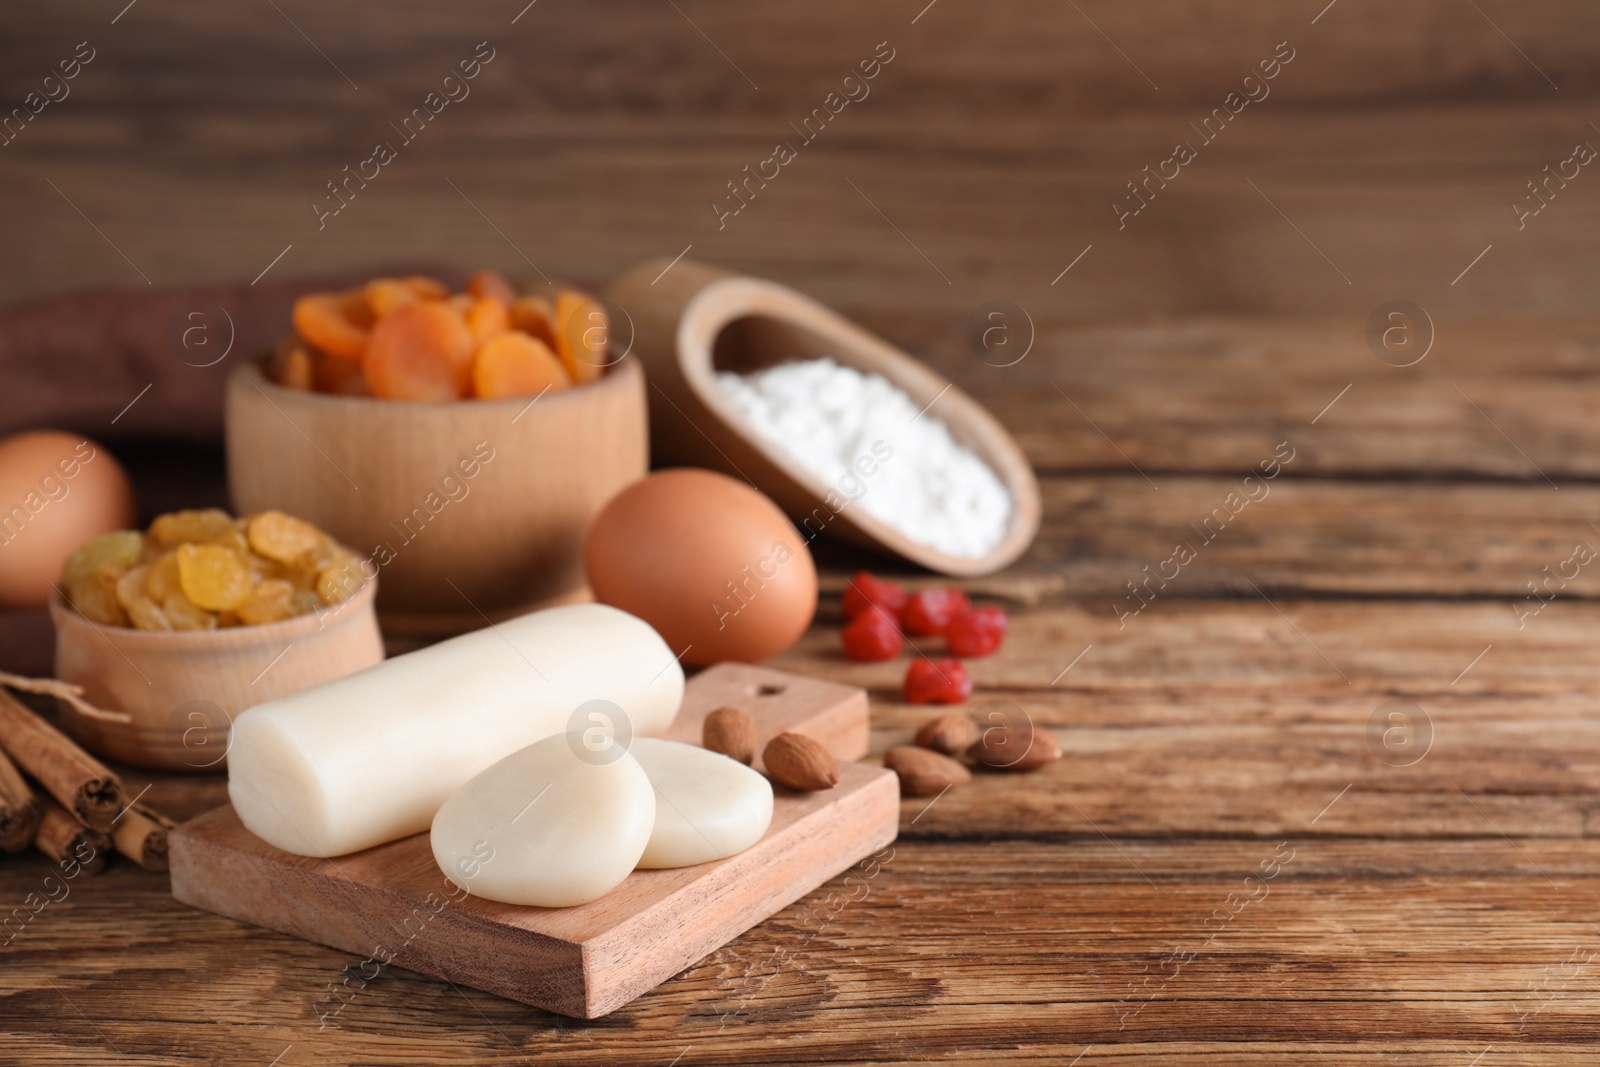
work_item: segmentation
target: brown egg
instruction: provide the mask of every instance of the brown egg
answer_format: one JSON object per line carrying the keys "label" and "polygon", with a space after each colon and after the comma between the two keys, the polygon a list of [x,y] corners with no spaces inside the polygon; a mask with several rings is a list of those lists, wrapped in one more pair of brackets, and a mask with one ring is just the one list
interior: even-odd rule
{"label": "brown egg", "polygon": [[596,517],[586,538],[585,561],[589,582],[597,599],[637,616],[652,625],[687,665],[703,666],[727,660],[756,662],[789,648],[807,628],[818,604],[815,566],[802,536],[773,502],[741,480],[701,469],[673,469],[657,472],[621,491]]}
{"label": "brown egg", "polygon": [[56,431],[37,431],[18,434],[0,441],[0,604],[19,607],[46,605],[54,583],[59,583],[64,561],[85,541],[95,535],[132,526],[135,519],[132,490],[127,474],[106,448],[79,435]]}

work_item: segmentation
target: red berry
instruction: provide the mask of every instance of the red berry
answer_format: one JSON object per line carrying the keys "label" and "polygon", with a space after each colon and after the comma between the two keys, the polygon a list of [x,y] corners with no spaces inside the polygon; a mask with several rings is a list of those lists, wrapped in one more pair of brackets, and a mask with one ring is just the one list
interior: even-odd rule
{"label": "red berry", "polygon": [[903,637],[894,618],[884,610],[876,607],[869,607],[845,626],[841,634],[843,649],[848,658],[859,661],[879,661],[891,659],[899,652],[903,644]]}
{"label": "red berry", "polygon": [[935,635],[943,633],[956,615],[970,606],[965,594],[956,589],[946,587],[921,590],[911,596],[900,613],[901,626],[908,632],[919,635]]}
{"label": "red berry", "polygon": [[983,657],[991,654],[1000,648],[1008,629],[1008,618],[1005,612],[997,607],[981,607],[967,609],[954,617],[945,631],[945,635],[949,651],[955,655],[966,657]]}
{"label": "red berry", "polygon": [[972,681],[963,665],[957,659],[947,658],[934,662],[919,658],[910,663],[903,685],[904,698],[911,703],[937,703],[952,704],[964,702],[972,691]]}
{"label": "red berry", "polygon": [[876,606],[897,617],[907,602],[908,596],[904,589],[895,583],[879,579],[865,571],[859,571],[847,584],[842,596],[842,608],[847,619],[852,619],[868,608]]}

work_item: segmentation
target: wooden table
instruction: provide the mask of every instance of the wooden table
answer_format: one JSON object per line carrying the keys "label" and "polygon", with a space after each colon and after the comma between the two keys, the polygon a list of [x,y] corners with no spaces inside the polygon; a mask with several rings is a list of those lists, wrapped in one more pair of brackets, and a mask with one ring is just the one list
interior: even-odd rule
{"label": "wooden table", "polygon": [[[830,884],[616,1014],[588,1024],[393,969],[364,977],[351,956],[186,909],[167,898],[165,879],[121,864],[46,908],[0,956],[0,1060],[69,1064],[508,1064],[547,1054],[564,1063],[693,1065],[761,1062],[1328,1063],[1500,1064],[1592,1061],[1600,1038],[1600,850],[1596,844],[1598,566],[1563,562],[1600,551],[1600,428],[1584,388],[1600,367],[1600,326],[1496,322],[1443,329],[1429,358],[1405,370],[1381,364],[1347,320],[1183,320],[1150,327],[1040,324],[1033,351],[1014,367],[989,367],[926,322],[900,333],[1014,426],[1042,474],[1047,515],[1041,540],[1016,568],[966,587],[1011,609],[1013,632],[1000,654],[974,663],[974,712],[1012,703],[1059,736],[1067,756],[1039,775],[986,775],[935,800],[905,800],[899,843],[858,882]],[[838,653],[838,589],[853,560],[830,555],[818,624],[778,665],[870,688],[876,751],[904,741],[931,712],[897,700],[903,663],[853,665]],[[223,799],[220,779],[157,777],[147,801],[189,815]],[[0,899],[12,905],[39,886],[47,864],[30,857],[0,864]],[[1181,540],[1196,550],[1176,576],[1133,599],[1124,584],[1166,565]],[[1554,604],[1526,596],[1545,569],[1574,576]],[[1292,456],[1272,480],[1244,482],[1274,452]]]}
{"label": "wooden table", "polygon": [[[860,892],[837,885],[784,912],[613,1017],[583,1024],[391,969],[363,982],[358,959],[175,906],[161,878],[120,865],[46,908],[0,956],[0,1060],[73,1064],[513,1064],[541,1055],[563,1063],[697,1065],[784,1062],[1502,1064],[1594,1062],[1600,1004],[1600,850],[1594,844],[1600,564],[1577,564],[1576,545],[1600,551],[1600,324],[1561,318],[1593,314],[1600,204],[1590,166],[1523,227],[1509,205],[1595,131],[1600,11],[1591,1],[1175,0],[751,4],[291,2],[64,0],[0,9],[0,63],[9,110],[88,39],[96,59],[0,156],[0,300],[94,285],[263,284],[419,261],[600,280],[678,250],[810,292],[950,373],[1012,426],[1044,478],[1042,538],[1018,567],[966,587],[1013,610],[1009,645],[975,667],[974,706],[1009,700],[1059,735],[1068,755],[1043,775],[983,777],[935,802],[906,802],[900,841]],[[70,422],[128,456],[143,438],[215,436],[215,407],[177,421],[140,391],[182,352],[130,345],[93,378],[109,394]],[[830,555],[817,627],[777,665],[870,686],[879,751],[907,738],[929,713],[896,700],[902,664],[855,666],[839,657],[837,588],[857,560]],[[324,228],[309,206],[482,41],[498,51],[471,91]],[[725,227],[710,206],[884,40],[897,54],[872,87]],[[1294,63],[1124,229],[1111,206],[1284,41]],[[1373,309],[1400,296],[1425,304],[1439,331],[1428,358],[1407,369],[1379,363],[1364,336]],[[962,325],[996,296],[1022,304],[1037,331],[1026,359],[974,358]],[[146,493],[148,509],[221,497],[217,454],[189,450],[184,479]],[[222,801],[220,780],[159,778],[146,800],[181,815]],[[41,886],[43,860],[0,862],[0,916]],[[1131,599],[1126,583],[1165,570],[1179,540],[1197,543],[1193,558]],[[1243,481],[1285,441],[1295,457],[1268,483]],[[1208,542],[1194,527],[1264,485]],[[44,416],[15,404],[0,407],[6,433]]]}

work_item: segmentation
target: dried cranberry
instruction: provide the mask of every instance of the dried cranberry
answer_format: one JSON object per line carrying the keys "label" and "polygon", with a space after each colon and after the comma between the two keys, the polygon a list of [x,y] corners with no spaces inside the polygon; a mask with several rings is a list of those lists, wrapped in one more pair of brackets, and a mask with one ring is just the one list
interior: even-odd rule
{"label": "dried cranberry", "polygon": [[880,608],[869,606],[844,627],[841,635],[844,652],[849,659],[860,661],[880,661],[890,659],[897,655],[903,644],[903,637],[893,616]]}
{"label": "dried cranberry", "polygon": [[911,596],[900,614],[901,625],[909,633],[920,635],[935,635],[944,633],[950,622],[956,615],[970,606],[965,594],[954,588],[945,587],[921,590]]}
{"label": "dried cranberry", "polygon": [[897,617],[907,602],[908,594],[897,584],[877,578],[866,571],[859,571],[847,584],[842,596],[842,608],[847,619],[853,619],[869,607],[878,607]]}
{"label": "dried cranberry", "polygon": [[1008,628],[1008,618],[1005,612],[997,607],[978,607],[962,611],[951,620],[945,632],[946,641],[950,652],[957,656],[970,657],[983,657],[991,654],[1001,647]]}
{"label": "dried cranberry", "polygon": [[935,662],[919,658],[910,663],[903,685],[904,699],[911,703],[937,703],[952,704],[964,702],[972,691],[972,681],[963,665],[957,659],[947,658]]}

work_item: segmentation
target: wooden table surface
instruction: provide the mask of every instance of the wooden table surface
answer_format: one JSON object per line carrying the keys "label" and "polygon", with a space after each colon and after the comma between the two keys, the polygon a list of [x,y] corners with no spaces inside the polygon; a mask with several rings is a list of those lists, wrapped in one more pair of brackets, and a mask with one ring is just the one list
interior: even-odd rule
{"label": "wooden table surface", "polygon": [[[357,958],[177,906],[161,878],[120,863],[41,912],[0,955],[0,1061],[61,1064],[679,1064],[781,1063],[1582,1064],[1600,1060],[1600,732],[1593,710],[1600,687],[1600,320],[1593,320],[1600,177],[1548,185],[1537,218],[1507,210],[1583,142],[1600,145],[1594,3],[1490,0],[1148,0],[763,4],[386,0],[218,5],[199,0],[69,0],[0,10],[0,88],[13,108],[86,39],[96,58],[0,155],[0,300],[88,287],[277,282],[405,260],[603,280],[647,257],[689,254],[802,288],[926,359],[990,406],[1020,439],[1044,482],[1044,531],[1015,568],[964,586],[1013,612],[1007,647],[974,665],[973,710],[1006,701],[1058,735],[1067,756],[1036,776],[987,775],[939,799],[904,803],[900,839],[858,891],[837,883],[781,913],[612,1017],[582,1023],[391,968],[364,981]],[[776,665],[870,688],[876,751],[906,740],[930,713],[897,700],[903,664],[853,665],[838,654],[838,588],[858,560],[830,553],[816,627]],[[324,227],[308,206],[484,40],[496,53],[473,89]],[[711,206],[883,41],[896,53],[871,88],[725,227]],[[1112,206],[1284,41],[1293,63],[1124,228]],[[122,450],[191,430],[147,401],[113,424],[150,378],[120,349],[104,371],[123,391],[69,424]],[[1416,365],[1368,344],[1369,316],[1400,297],[1425,306],[1437,337]],[[146,507],[220,495],[218,453],[184,445],[182,479],[147,479]],[[189,816],[223,800],[222,780],[131,774],[155,806]],[[0,915],[40,889],[46,862],[30,855],[0,862]],[[971,348],[966,329],[995,298],[1011,301],[1005,348]],[[39,416],[0,409],[8,431]],[[1245,481],[1276,457],[1276,478]]]}
{"label": "wooden table surface", "polygon": [[[165,878],[120,864],[45,909],[1,955],[0,1056],[69,1064],[508,1064],[551,1053],[565,1063],[698,1065],[757,1062],[1260,1062],[1494,1064],[1591,1061],[1600,1038],[1600,848],[1595,847],[1600,608],[1591,569],[1567,559],[1600,556],[1600,501],[1585,480],[1599,450],[1581,385],[1600,369],[1600,326],[1492,324],[1445,334],[1422,364],[1399,370],[1378,362],[1349,322],[1188,320],[1156,327],[1042,328],[1033,352],[1007,369],[985,366],[953,341],[927,351],[1014,427],[1042,473],[1047,514],[1042,538],[1014,569],[967,586],[1012,610],[1012,635],[999,655],[973,663],[975,712],[1015,705],[1059,736],[1067,756],[1039,775],[988,774],[934,801],[905,800],[899,841],[858,890],[834,882],[608,1018],[583,1023],[394,969],[363,982],[352,956],[187,909],[167,898]],[[854,665],[839,655],[837,590],[849,560],[831,559],[818,624],[776,664],[870,689],[876,751],[904,741],[932,712],[896,698],[903,663]],[[156,777],[148,801],[190,815],[224,798],[220,778]],[[1181,540],[1196,556],[1139,610],[1123,584],[1168,559]],[[20,902],[48,871],[42,858],[0,864],[0,899]],[[1525,596],[1546,569],[1578,574],[1554,604]],[[1275,453],[1289,458],[1276,478],[1246,486],[1245,475]]]}

